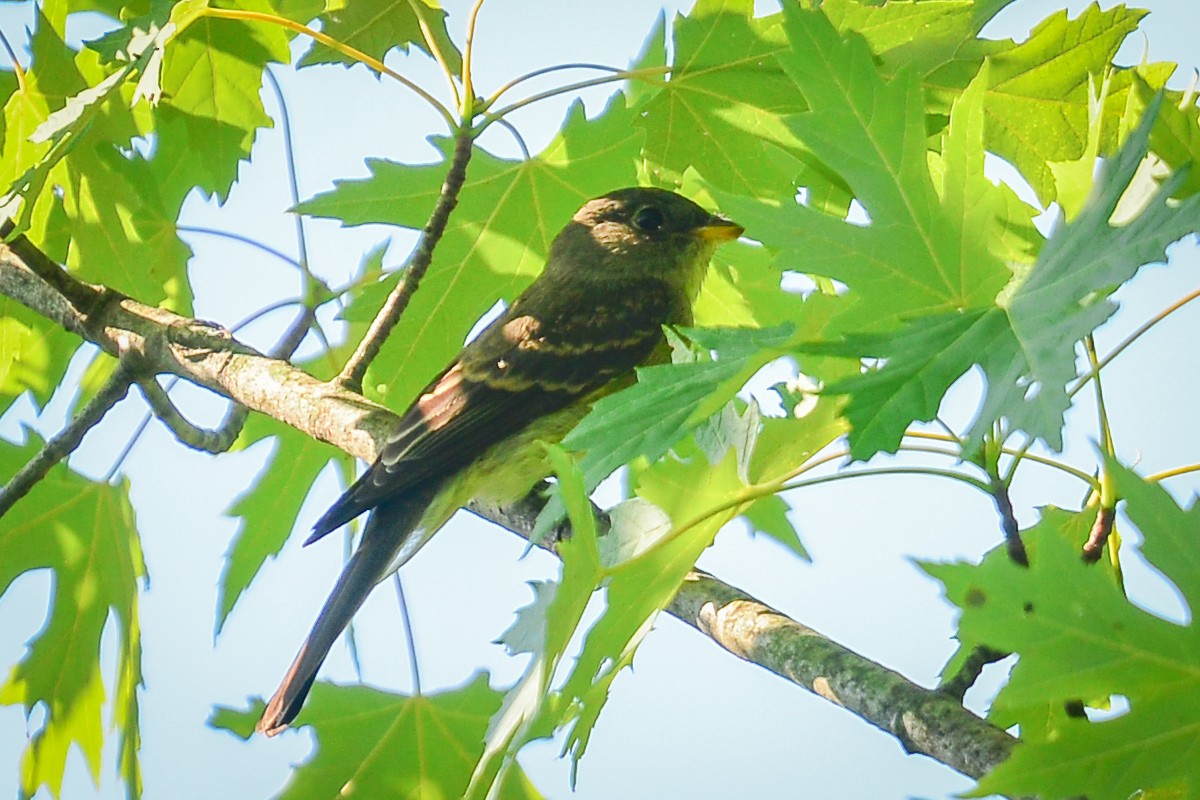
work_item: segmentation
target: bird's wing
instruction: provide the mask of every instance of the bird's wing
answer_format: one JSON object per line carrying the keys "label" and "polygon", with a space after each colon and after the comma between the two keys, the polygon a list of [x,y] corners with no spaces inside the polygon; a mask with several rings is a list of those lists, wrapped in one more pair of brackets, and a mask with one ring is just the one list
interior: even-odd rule
{"label": "bird's wing", "polygon": [[662,322],[672,317],[674,300],[661,284],[648,284],[630,296],[559,298],[549,313],[532,313],[547,306],[532,296],[523,296],[462,351],[457,359],[427,387],[405,413],[374,463],[316,523],[310,543],[369,509],[424,483],[451,475],[493,445],[522,430],[536,420],[561,409],[646,361],[663,339]]}

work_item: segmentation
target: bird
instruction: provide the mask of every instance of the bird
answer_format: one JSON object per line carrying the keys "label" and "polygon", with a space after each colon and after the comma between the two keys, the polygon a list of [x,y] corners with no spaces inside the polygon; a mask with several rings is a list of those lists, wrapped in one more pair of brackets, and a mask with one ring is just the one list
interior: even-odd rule
{"label": "bird", "polygon": [[542,442],[557,442],[579,422],[597,399],[635,381],[635,367],[670,360],[664,326],[691,326],[694,306],[715,247],[741,236],[745,228],[669,190],[630,186],[587,201],[553,240],[543,272],[495,319],[470,341],[412,402],[383,443],[374,462],[316,522],[306,546],[370,510],[358,544],[282,682],[266,706],[256,730],[270,737],[286,729],[298,714],[328,652],[375,585],[400,568],[462,506],[473,499],[501,506],[521,499],[551,472]]}

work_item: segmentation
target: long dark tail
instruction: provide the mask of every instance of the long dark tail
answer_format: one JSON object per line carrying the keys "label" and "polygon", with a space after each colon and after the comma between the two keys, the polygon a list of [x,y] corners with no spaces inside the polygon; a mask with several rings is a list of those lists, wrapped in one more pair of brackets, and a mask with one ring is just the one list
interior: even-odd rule
{"label": "long dark tail", "polygon": [[376,584],[391,573],[395,558],[411,534],[434,493],[432,488],[415,496],[409,494],[400,502],[384,504],[374,510],[366,525],[360,546],[348,561],[309,634],[277,690],[268,703],[256,730],[270,737],[286,729],[298,714],[329,651]]}

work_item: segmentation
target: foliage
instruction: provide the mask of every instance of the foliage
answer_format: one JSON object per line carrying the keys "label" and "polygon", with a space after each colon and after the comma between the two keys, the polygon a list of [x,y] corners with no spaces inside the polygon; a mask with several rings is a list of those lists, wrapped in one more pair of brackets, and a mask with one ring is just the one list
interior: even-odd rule
{"label": "foliage", "polygon": [[[852,464],[831,475],[822,465],[912,449],[919,434],[948,466],[924,472],[969,482],[1002,502],[1033,441],[1061,450],[1065,417],[1080,390],[1102,376],[1079,357],[1116,308],[1111,294],[1200,225],[1199,129],[1194,98],[1164,89],[1171,65],[1116,68],[1111,59],[1143,14],[1123,6],[1051,15],[1022,42],[981,38],[980,31],[1010,0],[824,0],[754,17],[752,0],[700,0],[689,13],[654,27],[632,69],[607,75],[623,89],[592,119],[575,104],[550,145],[516,160],[476,148],[459,202],[413,302],[367,374],[366,396],[400,409],[440,369],[496,300],[510,300],[540,271],[554,233],[585,198],[638,181],[680,189],[739,220],[750,239],[719,250],[691,330],[671,331],[676,363],[640,370],[638,384],[603,401],[554,452],[558,490],[541,519],[544,530],[566,513],[577,536],[561,545],[561,580],[543,584],[502,641],[529,660],[522,678],[506,693],[489,688],[486,675],[437,696],[399,696],[320,683],[298,724],[312,726],[319,746],[279,796],[323,796],[339,792],[539,797],[515,761],[527,743],[561,734],[570,757],[581,759],[612,684],[717,531],[738,517],[805,557],[781,493],[873,469]],[[477,96],[462,26],[430,0],[186,0],[125,5],[107,0],[46,0],[30,36],[30,68],[0,75],[5,94],[0,171],[6,209],[32,241],[83,279],[189,314],[194,292],[177,220],[191,191],[226,199],[259,131],[274,124],[259,98],[266,69],[290,62],[298,34],[316,40],[295,66],[357,62],[396,78],[380,61],[393,49],[438,62],[456,96],[437,108],[451,128],[431,138],[441,160],[417,165],[373,158],[368,174],[298,203],[302,215],[422,230],[442,188],[459,129],[509,125],[502,95]],[[1060,467],[1088,479],[1090,495],[1078,511],[1049,510],[1027,535],[1030,569],[995,551],[979,565],[926,566],[962,611],[958,668],[976,646],[1017,653],[1018,664],[990,712],[997,724],[1021,726],[1017,755],[980,781],[977,792],[1123,798],[1140,791],[1200,792],[1191,744],[1198,724],[1195,625],[1169,623],[1130,604],[1116,570],[1083,564],[1076,553],[1098,516],[1124,499],[1147,555],[1196,609],[1195,514],[1122,466],[1103,431],[1096,464]],[[0,595],[24,571],[52,569],[56,588],[47,624],[0,689],[0,702],[48,709],[24,756],[21,791],[60,790],[67,749],[76,744],[97,776],[103,739],[99,635],[111,614],[121,629],[116,687],[110,687],[122,778],[131,797],[140,795],[137,689],[142,679],[136,592],[145,574],[126,483],[90,479],[61,466],[5,518],[0,533]],[[309,486],[337,454],[274,420],[252,417],[239,444],[275,440],[275,457],[230,511],[245,523],[230,550],[218,600],[218,630],[289,534]],[[0,411],[24,395],[40,410],[63,380],[77,341],[50,322],[0,297]],[[350,285],[331,290],[304,265],[308,308],[339,302],[353,341],[403,274],[367,268]],[[1057,201],[1064,215],[1048,236],[1034,223],[1039,211],[985,173],[987,152],[1007,160],[1045,206]],[[972,370],[985,378],[977,414],[965,426],[931,429],[953,384]],[[586,494],[621,465],[630,465],[629,498],[611,511],[612,531],[597,538]],[[761,367],[782,362],[799,370],[778,392],[781,413],[742,389]],[[65,43],[68,17],[84,10],[107,15],[112,32],[77,49]],[[1115,720],[1091,721],[1060,712],[1068,701],[1100,706],[1121,695],[1131,710]],[[0,475],[12,476],[36,449],[0,441]],[[215,713],[211,725],[244,733],[253,711]]]}
{"label": "foliage", "polygon": [[[978,794],[1078,796],[1107,800],[1130,797],[1149,786],[1173,790],[1186,797],[1194,795],[1200,785],[1200,774],[1192,757],[1197,721],[1190,711],[1200,700],[1200,641],[1195,624],[1169,622],[1128,602],[1114,573],[1084,564],[1076,554],[1091,523],[1090,515],[1047,508],[1040,523],[1027,533],[1033,562],[1028,570],[1017,566],[997,552],[978,565],[929,565],[925,568],[945,584],[948,597],[964,610],[958,633],[964,645],[982,644],[1022,654],[1010,681],[993,703],[993,714],[1030,732],[1014,756],[979,784]],[[1162,488],[1145,482],[1129,471],[1112,464],[1128,515],[1145,539],[1144,551],[1181,593],[1191,614],[1200,600],[1200,577],[1193,545],[1200,528],[1199,507],[1180,508]],[[1037,724],[1074,699],[1124,697],[1130,707],[1127,713],[1098,723],[1076,718],[1063,719],[1048,733]]]}

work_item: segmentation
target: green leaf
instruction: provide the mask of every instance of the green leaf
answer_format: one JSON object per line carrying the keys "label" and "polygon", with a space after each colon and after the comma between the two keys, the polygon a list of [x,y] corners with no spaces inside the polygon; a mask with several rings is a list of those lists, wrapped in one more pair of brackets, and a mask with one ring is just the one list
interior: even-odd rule
{"label": "green leaf", "polygon": [[[562,576],[558,582],[537,581],[531,584],[535,594],[535,602],[517,611],[517,620],[500,639],[511,653],[528,653],[532,655],[520,680],[506,693],[504,701],[489,726],[483,754],[475,768],[468,797],[485,797],[494,783],[511,779],[510,770],[521,747],[535,739],[548,738],[571,710],[563,704],[552,702],[549,693],[550,684],[580,625],[591,598],[604,576],[597,544],[596,521],[579,472],[567,452],[560,447],[550,445],[548,452],[569,511],[572,525],[571,536],[557,542],[556,551],[562,560]],[[611,538],[611,533],[603,538],[602,543]]]}
{"label": "green leaf", "polygon": [[[500,705],[501,694],[489,688],[486,674],[479,674],[468,685],[445,692],[409,697],[358,686],[316,683],[297,724],[311,728],[316,744],[315,755],[294,770],[277,800],[303,800],[344,796],[462,798],[481,748],[488,720]],[[211,718],[214,724],[235,732],[244,730],[250,717],[257,718],[257,707],[245,712],[222,711]],[[501,798],[540,798],[516,765]]]}
{"label": "green leaf", "polygon": [[781,289],[782,274],[768,251],[739,241],[724,245],[715,253],[701,292],[694,307],[695,326],[700,327],[730,327],[765,328],[793,322],[804,317],[804,299],[800,294]]}
{"label": "green leaf", "polygon": [[256,733],[257,723],[265,709],[265,702],[260,699],[254,701],[248,710],[240,710],[224,706],[214,706],[206,722],[209,727],[214,729],[225,730],[247,741]]}
{"label": "green leaf", "polygon": [[[182,313],[190,313],[191,296],[185,268],[191,251],[176,237],[175,222],[183,195],[178,196],[174,205],[164,202],[154,176],[155,166],[140,156],[123,153],[140,128],[128,106],[134,87],[116,78],[131,70],[133,64],[110,74],[100,65],[98,53],[88,50],[74,54],[43,21],[34,37],[35,63],[26,90],[11,97],[5,111],[9,137],[5,142],[2,180],[7,179],[24,195],[31,220],[29,237],[57,257],[57,239],[68,242],[61,259],[84,280],[101,283],[153,304],[162,304]],[[56,192],[44,191],[44,184],[55,184]],[[149,59],[149,49],[136,64]]]}
{"label": "green leaf", "polygon": [[805,561],[811,561],[811,557],[799,537],[798,532],[788,516],[790,509],[786,501],[777,495],[767,495],[754,502],[741,516],[748,524],[752,533],[770,536],[792,552],[799,558]]}
{"label": "green leaf", "polygon": [[[1018,654],[1020,658],[996,704],[1011,709],[1036,709],[1082,698],[1120,696],[1128,699],[1129,712],[1100,722],[1062,716],[1050,720],[1049,735],[1030,735],[1006,762],[982,779],[972,795],[1038,796],[1048,798],[1087,796],[1093,800],[1125,800],[1141,791],[1170,788],[1190,797],[1200,788],[1200,763],[1194,756],[1200,724],[1200,640],[1194,620],[1186,626],[1168,622],[1130,603],[1111,574],[1081,562],[1078,546],[1057,531],[1071,515],[1051,510],[1027,536],[1031,549],[1031,568],[1025,570],[998,554],[976,567],[962,564],[924,567],[946,585],[947,596],[964,610],[959,628],[965,638]],[[1144,553],[1179,590],[1193,613],[1200,603],[1200,569],[1193,544],[1200,533],[1200,508],[1181,509],[1163,490],[1114,465],[1119,492],[1126,498],[1126,512],[1145,538]],[[1085,512],[1073,527],[1078,536],[1086,533],[1093,513]]]}
{"label": "green leaf", "polygon": [[[1200,161],[1200,111],[1193,98],[1187,106],[1183,108],[1173,102],[1164,102],[1159,109],[1159,117],[1151,132],[1150,149],[1172,169],[1179,170],[1188,165],[1193,165],[1187,172],[1187,177],[1177,190],[1177,198],[1181,199],[1200,192],[1200,171],[1193,166]],[[1139,96],[1144,103],[1152,103],[1156,92],[1146,81],[1138,81]]]}
{"label": "green leaf", "polygon": [[[501,159],[476,148],[459,201],[420,288],[368,373],[367,392],[391,406],[402,407],[456,354],[474,323],[500,299],[512,299],[540,271],[553,238],[583,202],[634,180],[640,135],[632,126],[633,117],[618,98],[597,119],[586,120],[581,103],[572,105],[560,134],[537,157],[524,161]],[[447,162],[417,167],[372,159],[372,178],[338,182],[334,191],[322,194],[298,207],[303,213],[338,218],[350,225],[379,222],[421,230],[445,180]],[[453,143],[442,138],[435,143],[448,155]],[[356,298],[351,307],[351,318],[360,318],[354,306],[363,301]],[[371,317],[378,309],[377,302],[368,304]]]}
{"label": "green leaf", "polygon": [[[163,99],[157,114],[159,147],[154,159],[159,180],[173,186],[194,186],[215,195],[223,203],[236,176],[239,162],[249,157],[258,129],[273,126],[265,111],[260,96],[264,70],[270,62],[289,63],[289,36],[278,26],[191,15],[203,4],[178,3],[171,20],[185,26],[166,50],[162,70]],[[267,0],[237,0],[226,6],[246,11],[271,12]]]}
{"label": "green leaf", "polygon": [[[461,55],[451,39],[446,27],[446,14],[434,0],[343,0],[329,0],[321,16],[323,32],[338,41],[382,61],[390,50],[396,47],[407,54],[412,44],[432,57],[419,26],[418,12],[429,27],[438,48],[446,60],[448,68],[457,76],[462,70]],[[313,47],[299,62],[300,67],[331,63],[353,64],[357,62],[334,50],[315,42]]]}
{"label": "green leaf", "polygon": [[950,60],[966,42],[973,40],[982,26],[978,16],[980,3],[974,0],[895,0],[882,4],[859,0],[824,0],[819,8],[840,32],[852,31],[862,35],[875,55],[891,70],[906,67],[925,72]]}
{"label": "green leaf", "polygon": [[175,225],[179,206],[169,207],[160,197],[152,163],[137,156],[126,158],[114,148],[99,147],[92,149],[78,148],[71,156],[63,189],[63,204],[71,224],[71,245],[66,265],[85,280],[110,286],[150,304],[159,304],[183,314],[190,314],[192,298],[186,268],[192,250],[179,239]]}
{"label": "green leaf", "polygon": [[[973,79],[986,58],[991,66],[985,103],[987,117],[986,148],[1013,163],[1033,187],[1045,206],[1057,197],[1054,178],[1048,162],[1073,161],[1083,155],[1088,130],[1090,86],[1100,83],[1112,69],[1112,57],[1146,12],[1119,5],[1102,12],[1094,3],[1072,21],[1065,10],[1056,12],[1034,28],[1025,43],[995,42],[979,38],[966,43],[952,62],[929,77],[930,88],[947,102]],[[1105,154],[1115,148],[1117,127],[1134,80],[1134,70],[1113,71],[1104,116],[1102,148]]]}
{"label": "green leaf", "polygon": [[[971,434],[978,441],[983,433],[980,427],[1003,415],[1020,416],[1019,407],[1031,391],[1051,396],[1050,402],[1066,407],[1065,384],[1075,377],[1074,343],[1106,321],[1117,309],[1107,295],[1134,276],[1143,265],[1166,261],[1166,246],[1190,233],[1200,230],[1200,199],[1193,197],[1176,205],[1168,203],[1184,176],[1180,172],[1169,178],[1136,216],[1117,226],[1110,221],[1145,154],[1149,134],[1158,108],[1154,103],[1120,152],[1106,164],[1103,176],[1098,179],[1093,199],[1076,220],[1061,225],[1046,243],[1036,264],[1005,305],[1012,330],[1021,348],[1020,358],[1010,363],[1019,365],[1029,381],[1021,391],[994,392],[980,412],[981,422]],[[1061,414],[1052,427],[1025,428],[1028,432],[1045,440],[1053,449],[1061,449]]]}
{"label": "green leaf", "polygon": [[216,629],[219,633],[242,594],[257,575],[267,558],[278,555],[291,534],[306,494],[305,487],[310,487],[327,464],[338,456],[330,447],[264,415],[254,414],[249,417],[239,439],[239,446],[245,447],[271,437],[275,439],[275,452],[265,465],[256,482],[236,499],[229,513],[242,518],[242,524],[229,549],[219,584]]}
{"label": "green leaf", "polygon": [[[140,743],[137,692],[142,683],[138,587],[146,573],[126,483],[115,486],[88,481],[60,464],[5,514],[0,533],[0,597],[22,573],[45,568],[54,572],[54,589],[46,624],[0,686],[0,704],[22,706],[28,715],[37,705],[45,710],[45,720],[31,736],[22,758],[21,791],[31,797],[42,785],[59,796],[68,754],[74,744],[82,753],[94,780],[98,782],[104,737],[101,716],[106,694],[99,658],[101,638],[110,617],[115,617],[118,632],[116,680],[112,690],[112,717],[119,734],[120,775],[130,793],[140,793],[140,772],[136,751]],[[24,448],[0,441],[0,474],[6,481],[35,454],[40,443],[32,439]]]}
{"label": "green leaf", "polygon": [[566,703],[577,707],[577,716],[567,734],[563,752],[569,752],[577,766],[586,749],[594,726],[610,692],[611,684],[622,669],[630,664],[638,646],[649,631],[656,616],[669,602],[703,550],[707,548],[720,528],[739,513],[739,506],[727,507],[696,521],[691,519],[696,510],[719,506],[743,488],[737,476],[736,455],[732,449],[718,465],[710,465],[701,453],[687,465],[672,459],[655,464],[640,477],[639,495],[661,508],[675,523],[671,534],[655,543],[651,548],[609,570],[605,612],[587,634],[583,649],[561,691]]}
{"label": "green leaf", "polygon": [[892,327],[901,317],[925,312],[957,310],[987,305],[1010,277],[1010,271],[986,250],[987,237],[1007,221],[1007,206],[999,192],[982,175],[977,93],[963,104],[962,133],[948,142],[938,194],[927,163],[922,96],[914,74],[905,71],[889,82],[884,82],[864,41],[854,34],[844,40],[820,13],[796,10],[785,12],[790,49],[777,58],[810,103],[810,111],[792,118],[791,127],[849,187],[870,220],[858,225],[793,202],[764,204],[718,193],[722,208],[747,227],[749,234],[776,252],[779,265],[847,283],[852,293],[844,314],[877,329]]}
{"label": "green leaf", "polygon": [[[984,365],[989,390],[1002,391],[1015,387],[1018,376],[1005,372],[1021,353],[1003,314],[997,310],[974,310],[916,318],[892,334],[856,334],[832,343],[815,343],[803,346],[805,353],[840,355],[850,357],[865,353],[884,359],[882,367],[867,370],[829,386],[827,392],[851,395],[844,414],[850,425],[850,455],[857,460],[866,460],[878,452],[896,453],[907,427],[915,421],[928,422],[936,417],[943,398],[953,383],[975,364]],[[1039,429],[1052,429],[1060,420],[1065,406],[1045,404],[1050,395],[1034,395],[1021,411],[1021,425]]]}
{"label": "green leaf", "polygon": [[0,415],[4,412],[14,400],[26,391],[30,392],[35,404],[39,408],[47,402],[65,373],[71,357],[78,345],[73,335],[13,300],[0,295]]}
{"label": "green leaf", "polygon": [[[1089,83],[1106,71],[1121,44],[1147,12],[1118,5],[1106,11],[1093,4],[1071,21],[1066,10],[1058,11],[1034,28],[1027,41],[1008,51],[990,54],[991,71],[987,100],[989,148],[1013,162],[1034,187],[1044,203],[1053,199],[1052,176],[1046,162],[1070,160],[1081,156],[1086,142]],[[1112,96],[1117,103],[1124,99],[1118,93]]]}
{"label": "green leaf", "polygon": [[687,17],[677,17],[673,26],[674,56],[671,75],[661,89],[641,105],[638,124],[646,130],[645,156],[651,163],[651,173],[668,181],[693,168],[715,187],[753,197],[791,197],[803,165],[797,159],[803,154],[799,142],[783,123],[783,116],[804,109],[804,100],[771,60],[785,45],[777,15],[754,20],[752,0],[700,0]]}
{"label": "green leaf", "polygon": [[1119,225],[1110,222],[1145,153],[1154,114],[1153,106],[1098,180],[1093,198],[1076,219],[1060,225],[1041,251],[1037,263],[996,299],[998,306],[915,317],[890,334],[853,334],[838,342],[816,342],[802,347],[806,352],[882,358],[883,365],[829,386],[829,391],[850,394],[846,414],[851,423],[851,448],[854,458],[864,459],[879,451],[894,452],[908,423],[932,420],[947,388],[974,364],[983,368],[986,378],[985,398],[967,436],[966,451],[973,451],[996,420],[1007,419],[1011,429],[1021,429],[1057,450],[1062,446],[1063,415],[1071,403],[1065,387],[1076,375],[1075,343],[1111,317],[1116,308],[1107,296],[1145,264],[1165,260],[1165,246],[1200,227],[1200,200],[1194,197],[1175,206],[1167,203],[1182,178],[1179,173],[1168,180],[1136,215]]}

